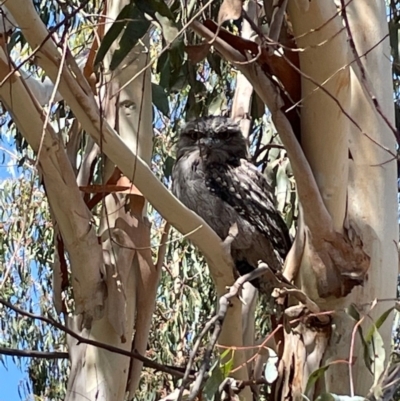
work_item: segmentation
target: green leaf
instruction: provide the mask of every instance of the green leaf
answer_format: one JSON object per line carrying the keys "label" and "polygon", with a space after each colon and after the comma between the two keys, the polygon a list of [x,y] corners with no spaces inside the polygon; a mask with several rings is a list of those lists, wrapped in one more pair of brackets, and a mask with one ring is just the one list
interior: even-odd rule
{"label": "green leaf", "polygon": [[135,1],[136,6],[144,13],[146,13],[150,15],[153,19],[156,18],[157,13],[158,14],[168,18],[174,21],[174,17],[167,4],[162,0],[148,0],[146,1]]}
{"label": "green leaf", "polygon": [[321,367],[313,372],[311,374],[308,379],[305,392],[307,395],[310,390],[311,390],[318,379],[322,377],[325,372],[327,371],[330,366],[331,365],[328,365]]}
{"label": "green leaf", "polygon": [[232,369],[234,360],[234,350],[227,349],[221,356],[221,361],[225,361],[224,360],[228,355],[229,353],[230,357],[228,361],[221,363],[220,367],[224,378],[227,378]]}
{"label": "green leaf", "polygon": [[375,331],[380,328],[390,314],[394,309],[394,306],[386,311],[376,320],[374,326],[373,324],[365,337],[366,342],[369,342],[372,338]]}
{"label": "green leaf", "polygon": [[101,62],[102,62],[106,54],[118,36],[122,31],[126,25],[128,20],[133,12],[134,6],[131,4],[127,4],[121,11],[115,21],[105,35],[102,41],[94,62],[94,65],[97,66]]}
{"label": "green leaf", "polygon": [[276,177],[277,187],[276,185],[277,197],[276,195],[277,201],[277,207],[279,211],[283,212],[284,210],[285,205],[287,196],[287,194],[290,190],[290,182],[287,176],[286,171],[286,166],[284,163],[280,163],[277,170]]}
{"label": "green leaf", "polygon": [[375,327],[372,338],[370,342],[370,356],[372,360],[372,369],[374,376],[374,386],[376,386],[381,376],[385,369],[385,360],[386,356],[385,347],[383,340],[376,326]]}
{"label": "green leaf", "polygon": [[362,340],[364,352],[363,353],[364,361],[368,369],[374,377],[374,384],[376,384],[384,368],[384,364],[386,355],[382,339],[378,331],[379,329],[393,310],[394,306],[383,313],[370,328],[364,339],[361,329],[361,327],[359,331]]}
{"label": "green leaf", "polygon": [[161,86],[154,83],[152,83],[152,99],[153,103],[158,110],[162,112],[165,116],[169,117],[169,105],[168,96],[164,90]]}
{"label": "green leaf", "polygon": [[212,115],[220,115],[222,111],[222,110],[226,109],[227,104],[227,100],[225,94],[221,92],[212,98],[212,100],[208,108],[209,114]]}
{"label": "green leaf", "polygon": [[168,178],[170,177],[172,173],[172,169],[175,162],[175,159],[168,155],[164,163],[164,175],[167,179]]}
{"label": "green leaf", "polygon": [[172,43],[177,37],[179,33],[179,31],[177,27],[176,26],[174,21],[164,16],[157,13],[156,12],[156,17],[160,25],[161,25],[163,36],[168,43]]}
{"label": "green leaf", "polygon": [[150,25],[150,21],[146,19],[146,18],[142,11],[137,7],[133,7],[130,14],[130,20],[127,24],[122,34],[122,36],[119,42],[119,47],[114,53],[110,65],[110,70],[115,70],[121,63],[141,38],[145,35],[148,30]]}
{"label": "green leaf", "polygon": [[223,381],[225,379],[221,370],[219,367],[219,361],[217,361],[211,369],[210,376],[206,383],[204,387],[203,394],[204,398],[206,401],[210,401],[214,399],[215,394],[218,390],[219,386]]}
{"label": "green leaf", "polygon": [[157,62],[157,71],[160,75],[159,83],[164,89],[168,89],[170,88],[169,81],[170,83],[171,70],[170,65],[169,52],[164,52],[160,57]]}
{"label": "green leaf", "polygon": [[351,303],[347,309],[345,310],[347,314],[357,322],[360,320],[360,315],[355,305],[355,304]]}
{"label": "green leaf", "polygon": [[211,53],[209,52],[207,56],[207,61],[208,61],[210,66],[216,73],[219,77],[222,77],[221,64],[221,57],[219,54],[215,53]]}
{"label": "green leaf", "polygon": [[261,99],[256,92],[253,92],[253,94],[251,100],[251,115],[254,119],[258,119],[262,117],[264,115],[265,111],[265,105],[263,101]]}
{"label": "green leaf", "polygon": [[178,35],[179,31],[175,22],[173,14],[166,3],[162,0],[148,0],[147,2],[137,1],[136,4],[139,9],[145,14],[149,15],[160,24],[162,31],[163,36],[168,43],[172,43]]}
{"label": "green leaf", "polygon": [[172,70],[179,70],[184,62],[185,57],[184,44],[182,39],[175,41],[171,46],[169,50],[169,56]]}

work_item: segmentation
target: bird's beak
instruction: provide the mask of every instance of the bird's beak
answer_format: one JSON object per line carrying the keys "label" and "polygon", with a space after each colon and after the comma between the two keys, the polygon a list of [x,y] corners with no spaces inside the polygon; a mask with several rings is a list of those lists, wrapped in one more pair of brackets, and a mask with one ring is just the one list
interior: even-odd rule
{"label": "bird's beak", "polygon": [[209,148],[213,145],[212,144],[211,138],[204,137],[199,140],[199,146],[203,148]]}
{"label": "bird's beak", "polygon": [[200,151],[200,155],[205,156],[206,156],[210,153],[212,146],[212,142],[210,138],[201,138],[198,142],[199,149]]}

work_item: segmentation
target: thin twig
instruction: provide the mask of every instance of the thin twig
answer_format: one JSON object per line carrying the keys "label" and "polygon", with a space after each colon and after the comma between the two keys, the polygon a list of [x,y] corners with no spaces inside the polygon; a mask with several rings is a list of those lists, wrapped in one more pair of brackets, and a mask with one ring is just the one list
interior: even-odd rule
{"label": "thin twig", "polygon": [[353,117],[346,111],[344,107],[334,94],[333,95],[330,91],[320,84],[312,77],[304,72],[293,63],[292,63],[290,59],[283,54],[282,56],[285,61],[297,72],[304,78],[312,83],[326,94],[330,98],[331,98],[340,110],[349,120],[360,132],[374,143],[383,150],[390,154],[392,156],[396,156],[392,151],[375,140],[369,135],[363,131],[361,127]]}
{"label": "thin twig", "polygon": [[[321,83],[318,85],[323,86],[327,84],[327,83],[333,79],[336,75],[342,71],[346,70],[349,67],[354,63],[356,62],[355,58],[346,64],[339,68]],[[313,89],[308,93],[302,97],[299,101],[295,103],[285,111],[288,112],[294,108],[300,106],[304,101],[306,99],[312,95],[312,94],[320,89],[319,86]],[[385,40],[389,35],[390,34],[387,34],[376,43],[362,54],[358,57],[361,58],[365,57]],[[344,29],[346,28],[344,28],[337,32],[341,33],[340,32]]]}
{"label": "thin twig", "polygon": [[0,83],[0,87],[4,85],[6,81],[22,68],[22,66],[34,57],[42,48],[47,41],[64,25],[72,18],[76,16],[89,2],[91,0],[86,0],[80,4],[75,10],[68,14],[64,14],[65,18],[57,24],[52,27],[48,32],[48,33],[40,44],[27,56],[25,60],[21,61],[21,63],[14,67],[14,69],[8,73],[5,77]]}
{"label": "thin twig", "polygon": [[[355,343],[355,339],[358,328],[362,323],[367,315],[367,314],[366,314],[362,316],[360,320],[358,320],[353,329],[351,339],[349,357],[349,372],[350,396],[354,398],[354,391],[353,370],[353,359]],[[374,308],[377,304],[376,299],[372,304],[368,313],[369,314]]]}
{"label": "thin twig", "polygon": [[[328,80],[332,79],[332,76],[327,79],[324,83],[320,84],[312,77],[305,73],[299,68],[283,53],[282,58],[299,74],[307,80],[314,84],[316,88],[321,90],[334,101],[341,111],[358,130],[369,139],[384,151],[388,152],[391,156],[396,157],[396,156],[392,151],[375,140],[371,136],[364,132],[361,127],[349,113],[344,108],[338,99],[328,90],[324,86]],[[376,98],[371,91],[368,91],[372,101],[378,112],[389,126],[394,133],[400,145],[400,136],[395,127],[393,127],[387,117],[384,115]],[[265,36],[260,29],[254,22],[249,20],[249,22],[261,41],[265,40]],[[355,62],[363,67],[357,52],[355,49],[355,60],[348,64]],[[345,13],[345,7],[353,0],[351,0],[346,4],[344,4],[344,0],[341,0],[342,3],[343,13]],[[280,47],[282,45],[269,39],[276,47]],[[303,98],[296,104],[290,107],[289,110],[291,109],[304,100]],[[353,41],[354,49],[356,48]],[[336,71],[333,75],[337,73]],[[365,69],[364,72],[365,77]]]}
{"label": "thin twig", "polygon": [[[306,32],[295,37],[294,38],[297,42],[298,40],[298,39],[302,38],[319,31],[323,29],[326,26],[338,16],[342,10],[343,9],[339,9],[334,15],[327,20],[318,27],[313,29],[307,30]],[[354,0],[350,0],[345,4],[345,8],[346,7]]]}

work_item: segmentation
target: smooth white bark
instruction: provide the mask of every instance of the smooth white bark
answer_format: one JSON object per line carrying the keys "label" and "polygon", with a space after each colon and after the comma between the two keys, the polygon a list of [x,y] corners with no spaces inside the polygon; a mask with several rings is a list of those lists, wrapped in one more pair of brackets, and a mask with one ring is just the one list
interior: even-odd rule
{"label": "smooth white bark", "polygon": [[[302,79],[301,126],[301,142],[303,150],[312,169],[324,202],[332,218],[335,230],[341,232],[345,216],[348,173],[348,133],[349,121],[339,108],[334,99],[338,101],[345,110],[349,110],[350,99],[347,89],[350,77],[349,69],[340,70],[349,62],[349,49],[346,43],[346,35],[339,15],[326,25],[323,24],[338,12],[333,1],[313,1],[306,14],[300,13],[293,3],[289,9],[296,37],[322,26],[319,30],[301,37],[297,41],[298,47],[304,49],[300,54],[300,67],[303,74]],[[309,76],[328,91],[332,97],[317,87],[307,76]]]}
{"label": "smooth white bark", "polygon": [[[11,115],[15,123],[33,149],[38,152],[41,147],[38,166],[42,174],[51,209],[58,222],[58,227],[61,233],[67,251],[70,256],[70,263],[72,274],[72,283],[75,299],[75,306],[78,313],[82,313],[84,317],[83,323],[88,326],[94,318],[99,318],[103,313],[103,301],[104,296],[99,268],[98,267],[102,260],[101,248],[98,243],[96,233],[91,223],[91,216],[83,200],[76,184],[73,170],[65,152],[62,141],[56,134],[50,125],[43,131],[45,116],[40,106],[25,84],[19,73],[15,72],[5,84],[0,87],[0,96],[4,105]],[[1,48],[0,50],[0,79],[4,79],[10,71],[10,62]]]}
{"label": "smooth white bark", "polygon": [[[383,164],[392,157],[363,133],[395,153],[395,141],[393,133],[378,115],[362,84],[361,76],[356,63],[352,63],[350,68],[343,68],[355,58],[348,45],[346,31],[332,38],[345,25],[339,15],[322,28],[310,33],[310,29],[321,26],[338,11],[333,2],[317,0],[310,3],[308,9],[290,8],[296,36],[307,32],[298,44],[306,50],[300,54],[302,71],[311,76],[320,83],[330,79],[324,86],[341,104],[350,117],[360,126],[361,131],[320,89],[308,96],[314,85],[303,77],[304,107],[302,111],[302,143],[313,170],[325,203],[338,231],[345,215],[344,227],[361,235],[364,250],[372,258],[367,279],[363,287],[356,287],[348,298],[337,300],[328,300],[323,304],[325,309],[334,309],[340,311],[334,317],[332,338],[325,354],[325,363],[350,358],[350,343],[354,322],[343,312],[343,308],[353,302],[366,314],[374,299],[395,298],[397,278],[397,245],[398,239],[397,206],[396,161]],[[370,51],[387,33],[387,26],[385,4],[383,0],[364,1],[354,0],[346,8],[359,55],[369,52],[362,60],[367,72],[370,85],[388,119],[394,122],[389,40],[385,40],[378,46]],[[366,369],[362,349],[357,337],[355,353],[356,360],[353,369],[353,381],[346,364],[334,364],[325,375],[327,391],[350,395],[351,379],[356,393],[366,395],[373,379]],[[380,331],[388,352],[391,342],[391,321],[390,317]],[[375,307],[370,316],[375,319],[393,304],[382,302]],[[371,322],[369,317],[365,323],[368,328]],[[347,158],[350,150],[352,159]]]}

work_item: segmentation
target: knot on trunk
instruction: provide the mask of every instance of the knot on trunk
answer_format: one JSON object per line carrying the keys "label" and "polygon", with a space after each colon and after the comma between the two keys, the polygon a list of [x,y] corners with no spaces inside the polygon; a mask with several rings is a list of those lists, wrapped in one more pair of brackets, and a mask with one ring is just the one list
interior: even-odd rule
{"label": "knot on trunk", "polygon": [[322,298],[326,298],[330,296],[341,297],[348,295],[356,285],[362,285],[370,265],[370,258],[363,249],[363,244],[361,238],[353,231],[350,239],[347,233],[342,234],[334,232],[328,236],[317,238],[309,238],[310,262],[316,278],[318,294]]}

